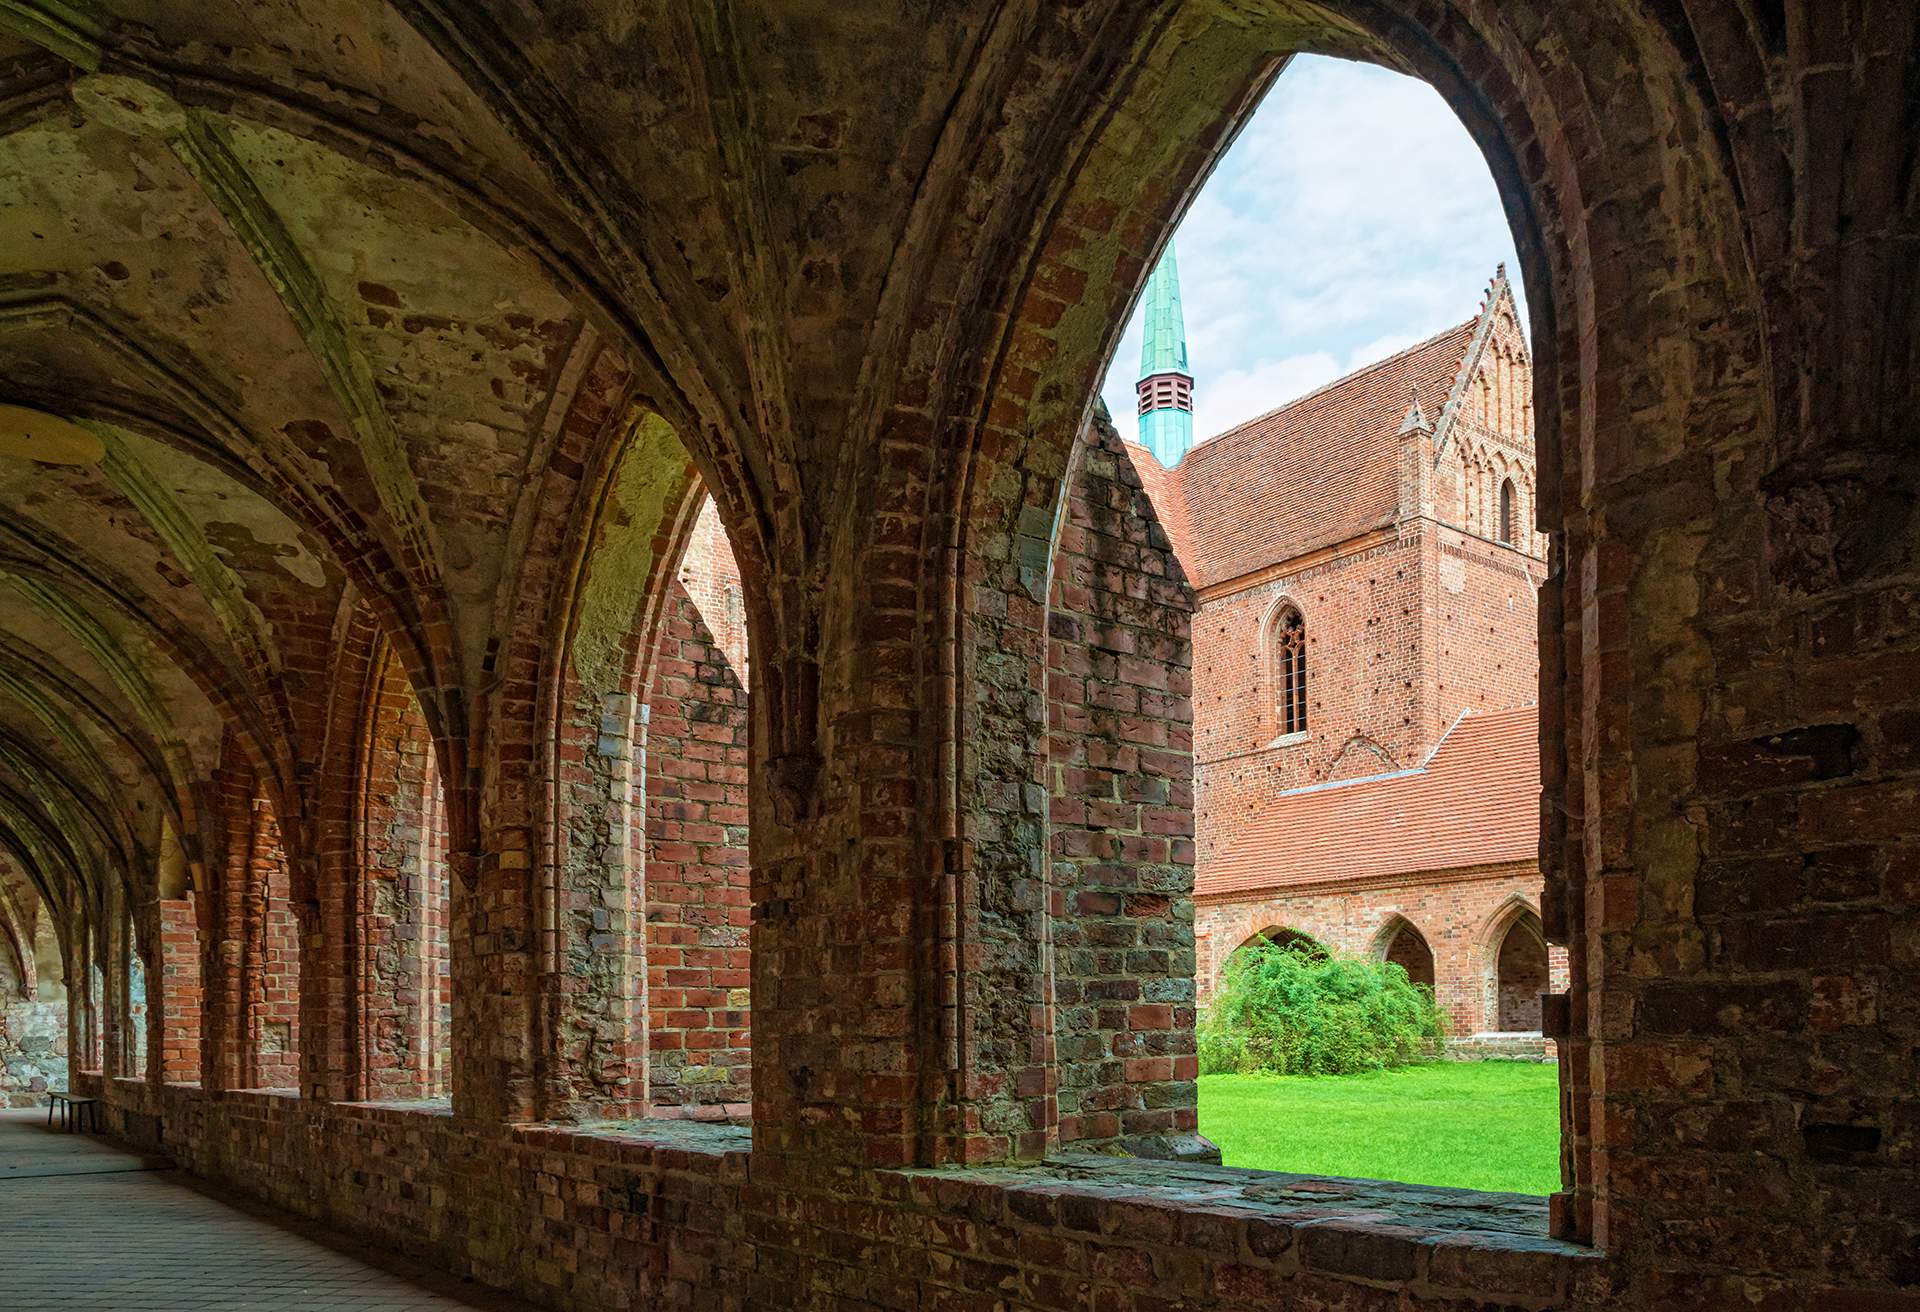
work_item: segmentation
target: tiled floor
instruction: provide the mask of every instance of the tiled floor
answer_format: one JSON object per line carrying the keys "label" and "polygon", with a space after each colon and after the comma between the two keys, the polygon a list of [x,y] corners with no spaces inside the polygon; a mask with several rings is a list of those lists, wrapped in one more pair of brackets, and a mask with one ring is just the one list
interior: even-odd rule
{"label": "tiled floor", "polygon": [[138,1156],[96,1138],[48,1132],[42,1112],[0,1111],[0,1309],[31,1309],[35,1312],[269,1308],[279,1312],[311,1310],[490,1309],[494,1312],[523,1312],[527,1305],[490,1295],[479,1287],[405,1263],[394,1263],[271,1209],[208,1195],[163,1161]]}

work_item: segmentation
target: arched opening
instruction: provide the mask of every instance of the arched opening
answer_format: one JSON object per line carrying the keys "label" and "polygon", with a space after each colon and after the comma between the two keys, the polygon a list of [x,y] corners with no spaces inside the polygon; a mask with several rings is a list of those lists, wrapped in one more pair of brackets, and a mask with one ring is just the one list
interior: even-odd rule
{"label": "arched opening", "polygon": [[449,1093],[452,1008],[447,810],[437,753],[423,708],[392,645],[382,636],[375,636],[361,716],[356,807],[357,850],[349,921],[355,945],[351,964],[359,1096],[375,1100],[432,1099]]}
{"label": "arched opening", "polygon": [[1493,1011],[1496,1029],[1502,1032],[1538,1032],[1542,1026],[1542,995],[1548,988],[1548,951],[1538,917],[1529,911],[1513,917],[1501,939],[1495,958]]}
{"label": "arched opening", "polygon": [[[1275,247],[1338,251],[1356,224],[1373,223],[1362,262],[1395,247],[1391,199],[1350,213],[1341,195],[1318,196],[1335,221],[1286,206],[1337,167],[1405,182],[1408,137],[1430,152],[1459,150],[1455,175],[1483,166],[1479,149],[1433,91],[1396,73],[1304,57],[1289,64],[1156,257],[1102,391],[1112,411],[1126,385],[1137,394],[1139,442],[1122,444],[1148,508],[1122,495],[1080,514],[1085,468],[1069,467],[1056,569],[1094,533],[1141,544],[1164,538],[1193,596],[1191,682],[1193,717],[1196,947],[1209,1027],[1201,1049],[1201,1117],[1211,1076],[1246,1077],[1264,1025],[1307,1033],[1321,1016],[1348,1016],[1354,1051],[1391,1052],[1391,1062],[1432,1060],[1440,1033],[1478,1030],[1478,984],[1470,951],[1436,952],[1436,944],[1471,943],[1488,908],[1512,892],[1539,899],[1539,615],[1532,602],[1548,561],[1496,548],[1519,544],[1516,476],[1538,459],[1532,414],[1532,352],[1507,213],[1489,181],[1451,231],[1457,245],[1485,236],[1484,261],[1469,269],[1456,251],[1424,250],[1422,272],[1457,261],[1460,295],[1452,305],[1412,306],[1381,290],[1407,283],[1388,268],[1374,284],[1345,285],[1296,264],[1259,274],[1260,249],[1218,237],[1240,220],[1266,234],[1292,223],[1299,232]],[[1221,982],[1247,945],[1222,952],[1256,917],[1276,919],[1259,938],[1326,954],[1402,1007],[1421,1041],[1401,1046],[1329,1003],[1264,992],[1257,1017]],[[1345,139],[1339,160],[1310,147],[1289,164],[1288,141],[1319,141],[1332,129],[1314,90],[1395,103],[1403,117],[1373,160]],[[1348,315],[1394,314],[1384,331],[1342,338],[1338,327],[1295,328],[1285,306],[1234,294],[1293,283]],[[1049,656],[1049,692],[1072,688],[1091,706],[1114,700],[1105,681],[1126,668],[1094,650]],[[1055,866],[1085,818],[1108,812],[1097,776],[1064,773],[1053,802]],[[1055,922],[1055,995],[1083,928]],[[1233,352],[1268,334],[1291,347],[1260,369]],[[1417,908],[1422,923],[1377,936],[1381,905]],[[1558,1107],[1548,1071],[1530,1087],[1544,1121]],[[1063,1091],[1078,1015],[1060,1010]],[[1297,915],[1328,935],[1310,948],[1283,918]],[[1333,997],[1339,969],[1297,972]],[[1117,587],[1112,574],[1069,574],[1067,585]],[[1293,372],[1309,345],[1320,347],[1314,374]],[[1098,460],[1104,440],[1089,435],[1075,459]],[[1477,806],[1499,816],[1495,824],[1460,824]],[[1056,607],[1047,617],[1054,649],[1066,629]],[[1260,192],[1270,177],[1284,176],[1289,198]],[[1379,961],[1396,963],[1422,992],[1409,991]],[[1545,1172],[1527,1178],[1529,1192],[1551,1192]],[[1247,377],[1285,379],[1254,393]],[[1276,1041],[1269,1074],[1289,1062]],[[1238,1163],[1292,1170],[1283,1159]],[[1219,1026],[1245,1031],[1238,1048]],[[1141,373],[1130,378],[1136,333]],[[1139,524],[1114,522],[1131,505]]]}
{"label": "arched opening", "polygon": [[231,739],[223,751],[226,761],[218,774],[223,853],[211,937],[219,947],[209,960],[220,1028],[211,1049],[221,1062],[220,1083],[224,1088],[300,1091],[301,926],[291,903],[291,876],[275,806],[262,781],[235,759],[238,749]]}
{"label": "arched opening", "polygon": [[1284,951],[1291,951],[1314,957],[1325,957],[1328,952],[1326,945],[1314,936],[1303,931],[1284,926],[1270,926],[1249,937],[1234,951],[1234,956],[1257,944],[1269,945]]}
{"label": "arched opening", "polygon": [[51,909],[27,880],[21,879],[5,860],[0,858],[0,1108],[41,1106],[47,1089],[69,1089],[67,993],[58,936]]}
{"label": "arched opening", "polygon": [[1383,959],[1403,967],[1412,982],[1431,990],[1436,986],[1436,976],[1434,955],[1425,938],[1413,924],[1403,918],[1397,918],[1388,929]]}
{"label": "arched opening", "polygon": [[636,753],[637,866],[643,885],[648,1085],[654,1114],[743,1121],[751,1114],[748,782],[749,758],[748,648],[741,575],[713,501],[705,496],[695,517],[660,622]]}
{"label": "arched opening", "polygon": [[148,1068],[149,1006],[148,972],[141,939],[129,917],[126,950],[126,982],[123,1016],[122,1062],[123,1074],[129,1078],[145,1078]]}

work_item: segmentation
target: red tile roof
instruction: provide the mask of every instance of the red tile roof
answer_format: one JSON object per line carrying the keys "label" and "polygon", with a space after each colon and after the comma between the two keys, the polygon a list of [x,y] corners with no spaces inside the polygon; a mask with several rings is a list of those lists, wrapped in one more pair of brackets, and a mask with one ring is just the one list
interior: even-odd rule
{"label": "red tile roof", "polygon": [[1156,516],[1167,534],[1176,559],[1184,567],[1192,557],[1192,546],[1188,532],[1189,518],[1184,487],[1177,472],[1164,469],[1145,447],[1126,440],[1124,446]]}
{"label": "red tile roof", "polygon": [[1247,823],[1222,853],[1197,871],[1196,895],[1203,897],[1254,892],[1336,880],[1353,880],[1527,860],[1537,857],[1540,784],[1537,707],[1463,715],[1421,767],[1357,780],[1319,785],[1278,794]]}
{"label": "red tile roof", "polygon": [[1128,446],[1195,588],[1219,583],[1393,522],[1398,512],[1402,420],[1416,395],[1429,422],[1438,421],[1476,331],[1478,316],[1195,446],[1166,477],[1164,488],[1156,490],[1145,467],[1156,464],[1141,448]]}

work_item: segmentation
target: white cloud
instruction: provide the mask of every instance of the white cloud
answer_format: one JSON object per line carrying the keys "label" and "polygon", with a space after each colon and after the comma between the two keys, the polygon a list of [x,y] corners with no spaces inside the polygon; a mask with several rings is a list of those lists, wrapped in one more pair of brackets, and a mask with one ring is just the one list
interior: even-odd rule
{"label": "white cloud", "polygon": [[[1196,200],[1176,234],[1190,351],[1196,378],[1196,433],[1209,436],[1473,314],[1496,263],[1504,260],[1517,280],[1510,232],[1482,156],[1456,117],[1428,85],[1374,66],[1302,56],[1287,70]],[[1103,394],[1126,432],[1140,347],[1138,318],[1124,335]]]}
{"label": "white cloud", "polygon": [[1195,437],[1213,436],[1319,388],[1344,372],[1333,355],[1316,352],[1259,363],[1249,368],[1231,370],[1208,381],[1205,388],[1195,387]]}

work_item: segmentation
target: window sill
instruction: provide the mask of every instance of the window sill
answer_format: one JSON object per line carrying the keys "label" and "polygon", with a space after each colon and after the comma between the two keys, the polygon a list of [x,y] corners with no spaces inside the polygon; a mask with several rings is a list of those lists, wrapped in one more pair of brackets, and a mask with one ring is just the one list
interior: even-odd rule
{"label": "window sill", "polygon": [[1137,1227],[1148,1237],[1164,1225],[1183,1236],[1191,1223],[1197,1243],[1225,1226],[1244,1231],[1234,1240],[1269,1258],[1289,1253],[1300,1269],[1337,1278],[1424,1284],[1430,1287],[1552,1302],[1564,1298],[1576,1268],[1605,1260],[1599,1250],[1550,1237],[1548,1200],[1542,1197],[1075,1153],[1051,1157],[1039,1166],[905,1171],[908,1176],[974,1180],[1061,1204],[1066,1197],[1082,1196],[1112,1210],[1122,1235]]}
{"label": "window sill", "polygon": [[1279,735],[1268,744],[1268,749],[1289,746],[1305,742],[1309,739],[1309,731],[1305,730]]}

